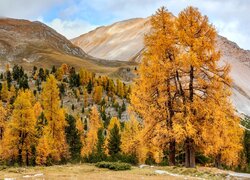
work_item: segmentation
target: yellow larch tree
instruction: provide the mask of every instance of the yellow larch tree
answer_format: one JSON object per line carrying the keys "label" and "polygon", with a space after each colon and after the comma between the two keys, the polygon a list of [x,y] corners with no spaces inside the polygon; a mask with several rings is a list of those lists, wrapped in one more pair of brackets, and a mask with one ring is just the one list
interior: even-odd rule
{"label": "yellow larch tree", "polygon": [[[195,167],[195,151],[199,148],[199,144],[202,140],[206,142],[206,139],[201,139],[200,135],[206,127],[203,127],[203,122],[209,120],[212,125],[216,126],[218,120],[222,124],[227,123],[228,117],[234,117],[230,120],[236,120],[231,129],[225,130],[222,126],[218,126],[217,131],[221,131],[222,134],[235,128],[240,132],[240,130],[233,110],[227,112],[228,114],[223,118],[217,118],[215,114],[224,114],[225,109],[223,108],[224,103],[229,104],[231,81],[228,75],[229,71],[229,66],[219,66],[218,62],[220,58],[220,53],[215,49],[216,38],[217,34],[214,27],[210,24],[206,16],[202,16],[198,9],[192,7],[188,7],[179,14],[177,20],[177,25],[178,39],[181,51],[178,59],[181,66],[180,71],[182,71],[181,78],[181,82],[184,92],[180,99],[182,100],[182,112],[177,114],[174,124],[174,129],[176,129],[176,138],[184,142],[185,144],[185,167]],[[209,115],[203,112],[207,112],[211,109],[217,112]],[[232,153],[238,152],[237,147]],[[206,149],[201,149],[205,151],[208,146],[202,146]],[[214,143],[215,143],[217,139],[213,139]],[[218,103],[221,106],[217,106]],[[180,137],[179,134],[183,134]]]}
{"label": "yellow larch tree", "polygon": [[8,86],[7,81],[5,81],[2,83],[1,96],[1,100],[5,102],[7,102],[9,100],[10,96],[10,92],[8,90]]}
{"label": "yellow larch tree", "polygon": [[36,145],[36,130],[35,126],[36,124],[36,120],[32,103],[31,95],[32,93],[27,90],[25,91],[20,91],[15,101],[13,113],[10,120],[7,125],[5,133],[4,132],[2,155],[3,159],[7,160],[12,159],[16,160],[21,166],[24,162],[28,166],[33,155],[31,147]]}
{"label": "yellow larch tree", "polygon": [[88,89],[84,88],[83,93],[83,99],[84,103],[83,101],[84,105],[83,103],[84,107],[84,108],[88,107],[89,103],[88,105],[88,100],[89,96],[88,95],[87,90]]}
{"label": "yellow larch tree", "polygon": [[96,104],[99,104],[101,102],[103,94],[103,87],[101,86],[97,86],[94,88],[93,99]]}
{"label": "yellow larch tree", "polygon": [[177,69],[178,65],[177,61],[178,53],[177,39],[176,36],[175,20],[171,13],[169,12],[163,7],[158,10],[151,18],[152,31],[145,37],[146,52],[144,54],[142,62],[139,69],[139,76],[132,88],[131,102],[133,108],[140,116],[143,120],[143,124],[145,129],[145,140],[151,147],[155,146],[155,150],[160,148],[169,150],[169,161],[170,165],[175,165],[175,139],[172,134],[174,113],[179,110],[174,100],[178,97],[176,91],[178,84],[178,73]]}
{"label": "yellow larch tree", "polygon": [[134,116],[132,116],[130,120],[125,122],[124,128],[121,133],[121,149],[123,153],[131,155],[135,155],[138,158],[139,162],[143,162],[146,158],[146,149],[143,147],[141,139],[143,137],[139,136],[141,135],[142,128],[140,124]]}
{"label": "yellow larch tree", "polygon": [[[208,21],[207,16],[202,16],[196,8],[188,7],[180,13],[177,20],[163,8],[158,10],[156,14],[151,18],[152,32],[145,37],[146,52],[139,70],[139,78],[136,80],[131,97],[133,109],[138,113],[143,120],[144,130],[146,134],[142,136],[147,138],[147,143],[155,147],[159,147],[166,151],[166,145],[169,144],[169,160],[170,164],[174,164],[175,143],[184,144],[185,150],[185,167],[195,167],[195,153],[198,149],[212,155],[212,151],[207,150],[206,143],[212,143],[219,147],[214,150],[213,153],[218,155],[223,159],[219,152],[228,152],[223,148],[230,144],[216,143],[229,135],[229,132],[237,132],[235,139],[230,146],[231,154],[238,154],[241,148],[240,139],[242,132],[238,125],[238,121],[233,109],[227,111],[224,107],[231,107],[229,102],[231,81],[228,75],[230,69],[228,65],[219,67],[218,62],[221,54],[215,50],[216,34],[214,27]],[[211,142],[207,139],[202,136],[204,129],[209,128],[208,123],[217,127],[216,135],[219,131],[224,134]],[[220,123],[228,127],[227,131],[222,126],[216,126]],[[214,114],[220,114],[223,118],[219,118]],[[228,123],[230,118],[235,123]],[[212,108],[213,113],[209,112]],[[226,110],[227,114],[223,113]]]}
{"label": "yellow larch tree", "polygon": [[43,135],[41,138],[39,138],[37,147],[36,148],[37,153],[36,162],[37,165],[52,165],[47,163],[50,163],[48,162],[48,158],[51,153],[52,152],[51,147],[49,144],[49,141],[50,137],[46,137],[49,135],[48,134]]}
{"label": "yellow larch tree", "polygon": [[[60,108],[59,90],[57,85],[57,81],[53,75],[51,75],[47,78],[46,82],[43,83],[42,90],[41,98],[44,115],[48,123],[48,124],[44,129],[43,135],[46,140],[44,140],[48,143],[50,152],[49,153],[55,162],[59,162],[62,158],[66,158],[66,160],[69,156],[68,146],[66,141],[65,130],[67,123],[65,119],[65,114],[64,109]],[[37,158],[40,158],[42,152],[38,151],[37,154]],[[38,141],[41,142],[45,142],[43,141]]]}
{"label": "yellow larch tree", "polygon": [[55,75],[57,80],[60,81],[61,81],[65,72],[64,71],[62,67],[61,67],[57,69]]}
{"label": "yellow larch tree", "polygon": [[41,114],[43,110],[40,102],[38,100],[36,103],[35,101],[34,108],[33,106],[34,110],[36,119],[38,119],[38,118]]}
{"label": "yellow larch tree", "polygon": [[63,75],[66,75],[67,74],[69,70],[69,66],[67,64],[63,63],[60,68],[62,69]]}
{"label": "yellow larch tree", "polygon": [[2,102],[0,100],[0,141],[2,140],[6,124],[7,118],[7,112],[4,107]]}
{"label": "yellow larch tree", "polygon": [[97,107],[95,106],[93,106],[91,110],[91,112],[88,125],[88,129],[85,137],[83,143],[83,147],[81,151],[81,155],[85,157],[87,157],[92,154],[92,153],[96,151],[96,147],[98,140],[98,129],[104,126],[100,118]]}

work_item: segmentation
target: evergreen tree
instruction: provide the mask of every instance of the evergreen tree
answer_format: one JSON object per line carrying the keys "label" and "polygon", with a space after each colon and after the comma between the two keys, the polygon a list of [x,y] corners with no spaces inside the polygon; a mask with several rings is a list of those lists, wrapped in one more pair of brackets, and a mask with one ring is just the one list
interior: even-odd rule
{"label": "evergreen tree", "polygon": [[53,65],[52,67],[51,74],[55,74],[57,70],[55,66]]}
{"label": "evergreen tree", "polygon": [[103,133],[103,128],[99,128],[98,131],[98,135],[97,133],[98,139],[96,150],[96,154],[95,155],[98,161],[100,161],[104,160],[106,156],[104,152],[104,143],[105,141]]}
{"label": "evergreen tree", "polygon": [[46,75],[43,68],[40,68],[39,71],[38,76],[41,81],[45,81],[46,79]]}
{"label": "evergreen tree", "polygon": [[88,82],[87,89],[88,94],[91,94],[93,87],[92,81],[91,80]]}
{"label": "evergreen tree", "polygon": [[18,82],[19,88],[20,89],[29,89],[28,78],[27,74],[26,74],[20,78]]}
{"label": "evergreen tree", "polygon": [[71,158],[73,161],[78,160],[80,159],[81,155],[82,142],[81,141],[80,135],[76,127],[76,122],[75,118],[71,115],[66,115],[66,119],[68,123],[68,126],[66,126],[65,130],[67,142],[69,146],[69,150],[71,155]]}
{"label": "evergreen tree", "polygon": [[108,149],[109,155],[114,156],[118,154],[121,150],[120,145],[121,147],[121,137],[119,128],[117,124],[115,124],[113,128],[114,129],[111,129],[108,141]]}
{"label": "evergreen tree", "polygon": [[8,89],[10,89],[12,80],[12,76],[10,71],[8,71],[6,72],[7,76],[6,74],[7,77],[6,78],[8,86]]}

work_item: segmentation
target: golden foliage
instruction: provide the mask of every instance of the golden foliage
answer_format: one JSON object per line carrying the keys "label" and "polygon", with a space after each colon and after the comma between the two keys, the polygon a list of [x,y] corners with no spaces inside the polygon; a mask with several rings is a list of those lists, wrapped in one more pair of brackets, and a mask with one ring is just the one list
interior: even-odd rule
{"label": "golden foliage", "polygon": [[91,113],[89,121],[88,129],[85,137],[83,143],[83,147],[81,151],[82,156],[88,156],[96,150],[96,147],[98,139],[97,133],[99,128],[103,127],[102,121],[101,120],[96,106],[93,106],[91,110]]}
{"label": "golden foliage", "polygon": [[99,104],[101,102],[103,94],[103,87],[101,86],[97,86],[94,88],[93,99],[96,104]]}
{"label": "golden foliage", "polygon": [[[215,50],[216,32],[214,28],[211,24],[209,24],[207,16],[202,16],[196,8],[188,7],[181,12],[177,18],[174,17],[164,8],[159,9],[151,19],[152,30],[150,34],[145,37],[146,51],[139,69],[139,77],[133,86],[131,100],[133,110],[138,113],[143,120],[144,128],[145,133],[143,137],[146,142],[156,148],[166,149],[166,144],[174,140],[178,143],[184,143],[188,139],[194,142],[192,149],[197,148],[209,155],[216,157],[219,153],[226,164],[236,164],[239,152],[242,149],[241,144],[242,131],[239,127],[239,121],[229,100],[231,81],[228,75],[229,71],[229,66],[219,67],[217,63],[220,57],[220,53]],[[226,140],[233,131],[236,134],[230,143]],[[226,160],[225,156],[232,157],[230,160]],[[224,147],[228,147],[229,151]],[[216,146],[216,148],[211,147]]]}
{"label": "golden foliage", "polygon": [[36,120],[33,107],[31,101],[31,92],[29,91],[20,91],[14,104],[14,108],[13,113],[10,120],[7,125],[2,144],[3,149],[2,150],[2,155],[3,159],[10,159],[12,158],[18,160],[19,163],[25,163],[28,165],[32,155],[31,147],[35,145],[36,143],[36,131],[35,127],[36,123]]}
{"label": "golden foliage", "polygon": [[[48,124],[44,129],[44,133],[42,138],[45,138],[47,143],[48,143],[50,152],[49,153],[54,161],[60,161],[62,157],[63,158],[68,158],[69,154],[68,150],[68,146],[66,142],[66,139],[64,131],[67,124],[65,118],[65,114],[64,109],[60,108],[59,90],[57,86],[57,81],[53,75],[50,75],[47,79],[45,83],[43,83],[42,90],[41,98],[42,100],[42,104],[44,111],[43,111]],[[43,154],[38,153],[37,158],[38,159],[42,159]],[[40,141],[38,142],[44,143],[44,141]]]}

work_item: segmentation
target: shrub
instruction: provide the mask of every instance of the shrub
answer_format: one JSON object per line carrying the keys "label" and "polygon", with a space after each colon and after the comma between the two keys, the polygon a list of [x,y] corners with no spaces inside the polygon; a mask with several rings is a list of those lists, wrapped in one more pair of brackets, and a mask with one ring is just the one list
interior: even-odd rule
{"label": "shrub", "polygon": [[127,163],[115,162],[109,162],[101,161],[103,162],[98,162],[96,165],[96,167],[103,168],[108,168],[108,169],[117,171],[122,170],[129,170],[131,169],[131,165]]}

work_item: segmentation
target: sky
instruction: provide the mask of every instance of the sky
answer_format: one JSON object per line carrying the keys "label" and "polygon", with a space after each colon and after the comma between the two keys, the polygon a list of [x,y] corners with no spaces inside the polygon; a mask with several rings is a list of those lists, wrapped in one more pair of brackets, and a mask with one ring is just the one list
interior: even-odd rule
{"label": "sky", "polygon": [[176,15],[186,7],[189,6],[195,6],[201,11],[203,15],[207,15],[211,23],[214,24],[219,34],[226,37],[230,40],[236,42],[241,48],[250,50],[250,12],[250,0],[0,0],[0,17],[6,17],[22,19],[27,19],[33,21],[39,20],[53,28],[58,32],[70,39],[75,37],[101,26],[111,24],[115,22],[131,18],[142,17],[147,17],[153,14],[159,7],[164,6],[175,15]]}

